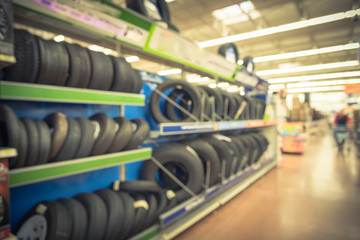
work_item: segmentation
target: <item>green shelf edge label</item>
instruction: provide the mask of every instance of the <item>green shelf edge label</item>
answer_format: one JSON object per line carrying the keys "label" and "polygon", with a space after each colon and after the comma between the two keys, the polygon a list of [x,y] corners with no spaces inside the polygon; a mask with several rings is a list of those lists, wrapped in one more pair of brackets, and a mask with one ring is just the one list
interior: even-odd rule
{"label": "green shelf edge label", "polygon": [[145,105],[145,99],[143,95],[136,94],[120,93],[107,91],[91,90],[80,89],[36,84],[19,83],[15,83],[4,81],[0,81],[0,96],[4,99],[13,99],[37,101],[65,102],[80,103],[110,104],[111,105],[125,104],[130,105]]}
{"label": "green shelf edge label", "polygon": [[126,163],[143,160],[151,158],[152,153],[151,149],[143,149],[141,150],[135,150],[134,152],[124,153],[110,154],[110,156],[91,157],[86,159],[80,160],[74,160],[66,161],[58,163],[51,164],[47,164],[26,168],[10,171],[9,183],[9,187],[23,185],[47,180],[71,175],[81,173],[98,169],[110,167]]}

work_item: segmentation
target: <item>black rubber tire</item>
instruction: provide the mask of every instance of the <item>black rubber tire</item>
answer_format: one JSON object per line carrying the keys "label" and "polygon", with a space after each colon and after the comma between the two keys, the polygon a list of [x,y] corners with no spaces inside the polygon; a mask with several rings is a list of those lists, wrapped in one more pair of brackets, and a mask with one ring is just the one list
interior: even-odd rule
{"label": "black rubber tire", "polygon": [[132,137],[132,128],[131,121],[129,120],[124,117],[116,117],[118,118],[114,118],[115,123],[119,125],[119,128],[110,147],[107,152],[110,153],[119,152],[125,148],[127,146],[130,141]]}
{"label": "black rubber tire", "polygon": [[129,150],[134,149],[135,149],[138,147],[149,137],[150,133],[150,127],[146,120],[141,118],[138,118],[130,120],[133,125],[133,129],[134,128],[132,136],[129,142],[126,146],[125,149]]}
{"label": "black rubber tire", "polygon": [[[165,194],[167,199],[167,206],[166,211],[171,210],[173,208],[178,205],[178,200],[176,196],[176,193],[174,191],[170,190],[165,190]],[[170,195],[171,195],[174,194],[175,195],[170,197]],[[169,194],[170,193],[171,193],[173,194]]]}
{"label": "black rubber tire", "polygon": [[246,137],[245,139],[243,134],[238,136],[235,136],[236,139],[242,143],[244,147],[243,158],[243,162],[240,170],[242,170],[246,168],[246,167],[251,165],[252,147],[252,146],[251,142],[247,141]]}
{"label": "black rubber tire", "polygon": [[139,72],[135,70],[133,70],[134,76],[134,83],[133,90],[130,92],[134,93],[139,94],[141,91],[143,87],[143,81],[141,76]]}
{"label": "black rubber tire", "polygon": [[233,158],[232,160],[231,173],[234,174],[237,172],[237,169],[240,163],[240,161],[241,157],[242,157],[237,145],[235,142],[234,143],[230,137],[229,139],[230,141],[223,140],[228,145],[228,149],[229,149],[231,154]]}
{"label": "black rubber tire", "polygon": [[113,66],[112,63],[110,56],[108,56],[100,52],[96,52],[89,50],[88,49],[88,53],[90,57],[91,67],[91,76],[88,87],[89,89],[106,90],[110,90],[111,87],[113,82],[114,72]]}
{"label": "black rubber tire", "polygon": [[[214,148],[217,153],[221,163],[221,170],[223,165],[223,161],[225,164],[225,173],[224,177],[227,178],[229,178],[231,174],[232,161],[233,159],[231,155],[227,145],[222,141],[213,137],[203,137],[202,139],[209,143]],[[221,172],[222,174],[222,169]]]}
{"label": "black rubber tire", "polygon": [[220,91],[223,97],[225,104],[225,99],[228,99],[228,107],[226,111],[227,111],[227,116],[225,119],[225,110],[222,116],[223,119],[228,120],[233,120],[236,114],[237,110],[237,103],[232,95],[227,92],[222,90],[223,91]]}
{"label": "black rubber tire", "polygon": [[237,164],[235,166],[235,173],[236,173],[242,170],[243,167],[246,162],[244,162],[246,159],[245,153],[246,151],[245,146],[242,141],[234,136],[230,136],[230,137],[236,145],[239,153],[239,158]]}
{"label": "black rubber tire", "polygon": [[[1,146],[14,148],[19,149],[20,149],[20,138],[25,136],[21,135],[21,134],[18,120],[13,110],[8,106],[4,104],[0,104],[0,140]],[[9,161],[9,166],[10,168],[14,168],[17,164],[18,158],[11,158]]]}
{"label": "black rubber tire", "polygon": [[[215,99],[215,113],[221,118],[222,115],[224,110],[223,98],[221,94],[216,90],[208,87],[206,86],[200,86],[200,88],[202,88],[207,93],[209,97],[213,96]],[[215,120],[219,120],[221,119],[217,119]]]}
{"label": "black rubber tire", "polygon": [[[144,5],[144,0],[126,0],[126,4],[127,8],[131,9],[149,18],[151,18],[148,13]],[[157,0],[159,11],[160,11],[161,19],[152,19],[155,20],[161,20],[165,21],[170,22],[171,20],[170,12],[167,4],[165,0]]]}
{"label": "black rubber tire", "polygon": [[48,125],[51,130],[51,145],[50,155],[49,157],[51,162],[53,160],[58,153],[62,147],[65,141],[68,132],[68,128],[69,128],[67,119],[65,115],[59,112],[57,113],[52,113],[46,116],[44,120]]}
{"label": "black rubber tire", "polygon": [[19,120],[21,120],[25,127],[27,133],[28,139],[28,148],[26,162],[26,166],[32,166],[37,164],[37,162],[39,151],[40,144],[39,140],[40,138],[39,133],[35,120],[30,119],[26,118],[22,118]]}
{"label": "black rubber tire", "polygon": [[73,159],[79,147],[81,139],[81,129],[79,123],[79,122],[74,119],[70,118],[67,118],[68,124],[68,130],[66,138],[64,143],[58,153],[52,161],[55,162]]}
{"label": "black rubber tire", "polygon": [[108,211],[105,203],[100,197],[95,194],[91,193],[83,193],[75,196],[74,198],[81,202],[84,206],[87,212],[88,216],[88,221],[87,234],[86,239],[99,240],[104,239],[107,227],[107,218],[108,220],[107,211]]}
{"label": "black rubber tire", "polygon": [[73,224],[71,220],[70,214],[67,209],[62,203],[57,201],[52,201],[54,202],[43,202],[41,203],[47,207],[47,209],[44,215],[47,221],[47,230],[46,239],[65,240],[70,238],[71,231],[71,227]]}
{"label": "black rubber tire", "polygon": [[239,59],[239,55],[236,45],[233,43],[226,43],[222,45],[221,45],[218,50],[218,53],[226,58],[226,53],[229,48],[233,48],[235,53],[235,58],[236,62],[233,64],[237,64],[237,63]]}
{"label": "black rubber tire", "polygon": [[68,73],[69,67],[69,57],[64,45],[63,45],[51,40],[45,40],[39,37],[36,37],[39,48],[40,54],[40,63],[39,74],[36,83],[63,86],[65,85]]}
{"label": "black rubber tire", "polygon": [[90,120],[97,121],[100,125],[100,131],[99,135],[95,141],[93,148],[91,152],[91,155],[100,155],[106,153],[111,146],[112,143],[115,137],[116,133],[114,130],[115,128],[115,122],[113,119],[102,113],[98,113],[89,118],[92,119]]}
{"label": "black rubber tire", "polygon": [[144,229],[146,222],[146,218],[148,214],[148,207],[147,209],[143,206],[139,204],[140,205],[136,204],[141,201],[144,201],[148,204],[143,194],[139,193],[130,193],[133,197],[135,201],[134,204],[135,211],[135,215],[134,224],[130,234],[130,236],[133,236],[139,233]]}
{"label": "black rubber tire", "polygon": [[[238,94],[232,94],[233,97],[236,103],[236,113],[237,113],[241,106],[244,100],[243,101],[243,97]],[[235,120],[237,120],[241,119],[244,114],[244,110],[242,111],[238,117],[239,118]]]}
{"label": "black rubber tire", "polygon": [[107,224],[107,229],[105,235],[103,239],[118,239],[120,236],[121,230],[120,226],[122,225],[122,221],[127,220],[123,218],[123,216],[124,208],[122,199],[118,197],[118,195],[113,191],[109,189],[103,189],[95,192],[105,203],[107,207],[107,217],[108,215]]}
{"label": "black rubber tire", "polygon": [[69,240],[85,240],[86,238],[88,222],[88,217],[87,212],[85,208],[82,203],[75,199],[71,198],[72,199],[59,199],[58,202],[61,202],[66,208],[70,215],[71,220],[72,224],[71,232]]}
{"label": "black rubber tire", "polygon": [[34,36],[25,30],[21,29],[14,29],[14,52],[16,60],[16,64],[9,67],[4,70],[4,79],[6,80],[24,82],[34,83],[38,77],[39,69],[39,49]]}
{"label": "black rubber tire", "polygon": [[155,223],[156,217],[157,219],[158,204],[157,199],[153,193],[147,193],[149,194],[145,194],[146,201],[148,202],[149,208],[147,212],[147,215],[145,221],[144,228],[148,227]]}
{"label": "black rubber tire", "polygon": [[48,162],[50,154],[51,144],[51,137],[49,128],[47,124],[43,121],[39,120],[35,120],[35,123],[37,126],[39,134],[39,141],[38,156],[36,164],[44,164]]}
{"label": "black rubber tire", "polygon": [[[194,87],[189,83],[182,80],[167,80],[159,85],[156,89],[156,91],[164,92],[170,89],[181,89],[188,94],[191,100],[192,104],[192,113],[196,118],[200,119],[201,111],[201,107],[202,109],[200,98],[200,94],[195,87]],[[168,118],[161,112],[159,104],[162,97],[154,90],[150,97],[150,111],[153,117],[158,123],[163,123],[170,122],[172,121]],[[188,117],[184,119],[181,121],[183,122],[195,121],[190,117]]]}
{"label": "black rubber tire", "polygon": [[201,99],[204,97],[205,99],[203,107],[204,121],[211,119],[211,106],[209,100],[209,96],[206,91],[202,88],[198,86],[197,89],[198,89],[200,93]]}
{"label": "black rubber tire", "polygon": [[[201,160],[197,155],[191,148],[187,147],[183,144],[175,143],[171,143],[159,147],[154,150],[152,155],[159,162],[164,165],[168,163],[174,163],[183,166],[187,171],[189,176],[186,185],[190,190],[196,194],[202,190],[202,185],[204,181],[204,171]],[[156,174],[159,170],[159,168],[154,162],[150,161],[146,161],[143,165],[141,171],[141,179],[156,181],[160,184],[156,178]],[[175,191],[177,201],[181,202],[190,197],[190,196],[185,190],[181,189],[182,190]]]}
{"label": "black rubber tire", "polygon": [[80,128],[81,136],[79,146],[73,158],[75,159],[80,158],[88,157],[90,154],[92,150],[93,146],[95,142],[94,135],[95,129],[90,120],[86,118],[77,118],[76,121],[78,121]]}
{"label": "black rubber tire", "polygon": [[66,48],[69,58],[69,73],[65,85],[71,87],[85,88],[89,85],[91,70],[91,64],[89,55],[86,49],[82,48],[79,44],[75,44],[63,43]]}
{"label": "black rubber tire", "polygon": [[255,162],[256,157],[258,153],[258,145],[255,140],[251,137],[250,137],[246,134],[247,135],[242,135],[241,138],[247,145],[247,148],[249,148],[249,155],[247,165],[250,166]]}
{"label": "black rubber tire", "polygon": [[131,92],[134,88],[134,79],[132,79],[136,76],[134,75],[134,71],[129,63],[123,58],[122,57],[118,58],[111,56],[111,58],[114,74],[114,79],[112,85],[110,89],[111,91],[124,92]]}
{"label": "black rubber tire", "polygon": [[[28,139],[27,132],[23,123],[19,120],[17,120],[19,125],[20,136],[22,136],[19,139],[19,146],[17,159],[15,163],[12,163],[12,161],[14,160],[10,159],[9,163],[13,164],[11,168],[20,168],[25,166],[26,162],[28,147]],[[0,127],[0,132],[2,132],[1,128]],[[3,145],[1,144],[0,144],[1,146]],[[1,127],[1,123],[0,125]]]}
{"label": "black rubber tire", "polygon": [[206,167],[208,163],[206,162],[209,162],[209,168],[210,172],[209,185],[210,187],[216,184],[220,180],[221,168],[221,162],[219,157],[213,146],[209,143],[201,139],[195,139],[195,140],[183,142],[187,145],[194,149],[202,161],[204,168],[205,178],[206,176]]}
{"label": "black rubber tire", "polygon": [[246,96],[243,96],[244,101],[246,101],[246,106],[244,112],[244,120],[248,120],[253,119],[253,115],[252,110],[253,108],[252,103],[250,97]]}
{"label": "black rubber tire", "polygon": [[[181,165],[174,163],[166,163],[168,164],[164,164],[164,167],[175,176],[176,176],[178,180],[184,184],[188,181],[189,175],[187,169],[182,165]],[[167,175],[164,171],[160,171],[159,175],[164,185],[163,186],[164,188],[169,189],[176,191],[181,189],[181,186],[179,185],[174,181],[173,181],[171,177]]]}
{"label": "black rubber tire", "polygon": [[[191,101],[190,97],[186,92],[181,89],[176,89],[170,93],[168,97],[173,101],[175,102],[183,108],[190,112],[192,111],[191,107],[190,105],[190,110],[188,107],[188,103],[189,99]],[[174,122],[180,122],[180,121],[188,116],[175,106],[171,103],[169,101],[165,101],[165,116],[169,119]],[[180,114],[176,113],[179,112]]]}
{"label": "black rubber tire", "polygon": [[128,193],[124,192],[116,192],[119,198],[121,198],[123,202],[124,211],[123,215],[123,219],[125,219],[125,220],[122,225],[121,230],[120,239],[127,239],[135,223],[134,224],[135,214],[134,203],[135,201],[133,197]]}
{"label": "black rubber tire", "polygon": [[[255,68],[255,64],[253,59],[254,58],[250,56],[246,56],[245,58],[244,56],[243,62],[243,66],[246,70],[246,71],[250,73],[254,73]],[[252,64],[252,67],[249,66],[249,64]],[[248,67],[250,68],[252,69],[248,69]]]}
{"label": "black rubber tire", "polygon": [[140,180],[136,180],[134,181],[125,181],[120,183],[120,189],[124,191],[128,191],[145,192],[152,192],[157,193],[161,191],[163,189],[154,181]]}
{"label": "black rubber tire", "polygon": [[156,215],[157,217],[159,216],[166,211],[168,203],[168,200],[166,196],[166,192],[167,191],[163,190],[155,194],[155,198],[156,196],[158,206]]}

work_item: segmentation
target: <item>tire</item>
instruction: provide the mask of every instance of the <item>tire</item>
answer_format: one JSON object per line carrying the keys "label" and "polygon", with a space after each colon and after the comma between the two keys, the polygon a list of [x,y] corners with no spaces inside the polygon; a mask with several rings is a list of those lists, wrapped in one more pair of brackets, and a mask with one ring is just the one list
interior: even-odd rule
{"label": "tire", "polygon": [[157,218],[159,216],[166,211],[168,203],[168,199],[167,199],[165,190],[161,190],[160,192],[154,194],[157,200],[158,206],[156,214]]}
{"label": "tire", "polygon": [[45,216],[47,223],[47,228],[46,239],[66,240],[70,238],[71,230],[71,226],[73,226],[73,223],[71,222],[71,218],[69,213],[65,206],[62,203],[55,201],[51,202],[43,202],[41,203],[47,207],[46,213],[45,211],[44,216]]}
{"label": "tire", "polygon": [[88,157],[90,154],[94,145],[95,141],[94,135],[95,131],[95,127],[94,127],[89,119],[83,118],[74,119],[79,123],[81,135],[79,146],[73,158],[75,159],[80,158]]}
{"label": "tire", "polygon": [[209,101],[209,97],[207,93],[203,88],[199,87],[197,87],[200,93],[201,97],[202,100],[203,96],[205,99],[203,109],[204,118],[205,118],[204,120],[206,121],[210,119],[211,119],[211,111],[212,111],[210,102]]}
{"label": "tire", "polygon": [[14,52],[16,60],[15,64],[9,67],[4,69],[4,76],[5,80],[21,82],[25,82],[34,83],[37,79],[39,72],[39,49],[36,41],[36,37],[31,34],[25,30],[19,29],[14,29]]}
{"label": "tire", "polygon": [[[204,140],[210,144],[215,150],[217,153],[221,163],[221,168],[222,169],[223,163],[225,163],[225,178],[229,178],[231,174],[232,161],[233,159],[231,155],[227,145],[222,141],[213,137],[203,137],[202,140]],[[221,174],[223,171],[221,170]]]}
{"label": "tire", "polygon": [[39,144],[38,153],[37,164],[43,164],[47,163],[49,159],[51,146],[51,142],[50,131],[48,126],[44,121],[38,120],[34,120],[38,130],[39,134]]}
{"label": "tire", "polygon": [[134,93],[139,94],[141,91],[143,87],[143,81],[141,76],[139,72],[135,70],[133,70],[134,74],[134,83],[133,90],[130,92]]}
{"label": "tire", "polygon": [[157,199],[153,193],[147,193],[149,194],[145,194],[146,201],[147,201],[149,206],[149,210],[147,211],[147,215],[145,220],[144,229],[154,224],[157,217],[158,205]]}
{"label": "tire", "polygon": [[65,48],[64,45],[56,43],[55,41],[49,40],[45,40],[39,37],[36,37],[39,48],[40,54],[40,63],[39,74],[36,83],[63,86],[65,85],[68,73],[69,67],[69,57]]}
{"label": "tire", "polygon": [[199,156],[202,161],[204,168],[205,177],[206,177],[206,173],[207,167],[206,167],[209,163],[210,176],[209,181],[209,185],[210,187],[216,184],[220,179],[221,167],[221,163],[217,153],[212,145],[205,141],[201,139],[198,139],[194,140],[186,141],[183,143],[195,150],[196,152]]}
{"label": "tire", "polygon": [[215,113],[218,115],[217,120],[221,120],[218,118],[221,118],[222,115],[224,110],[223,98],[221,94],[218,91],[208,87],[204,86],[200,86],[200,88],[202,88],[207,93],[209,97],[214,97],[215,99]]}
{"label": "tire", "polygon": [[[224,112],[222,116],[223,119],[228,120],[233,120],[236,114],[237,110],[237,104],[235,100],[232,95],[225,91],[221,91],[222,97],[223,95],[224,103],[225,105],[225,103],[226,98],[228,101],[228,107],[226,110],[224,105],[224,107]],[[225,116],[225,110],[227,113],[226,119]]]}
{"label": "tire", "polygon": [[100,126],[100,131],[99,135],[95,140],[95,142],[92,151],[91,150],[91,155],[101,155],[107,152],[111,145],[115,137],[116,133],[114,130],[115,128],[115,122],[113,119],[102,113],[98,113],[89,118],[91,119],[90,120],[98,122]]}
{"label": "tire", "polygon": [[37,164],[38,157],[40,144],[39,140],[40,140],[39,132],[36,124],[34,120],[26,118],[22,118],[19,120],[21,120],[25,127],[27,134],[28,140],[27,138],[28,144],[28,148],[26,162],[26,166],[32,166]]}
{"label": "tire", "polygon": [[218,53],[226,58],[226,53],[229,48],[233,48],[234,50],[235,57],[235,61],[234,65],[235,63],[236,65],[239,59],[239,53],[238,53],[236,45],[233,43],[228,43],[221,45],[219,49],[218,48]]}
{"label": "tire", "polygon": [[[236,103],[236,113],[237,113],[241,106],[244,100],[243,97],[238,94],[234,94],[231,96],[233,96]],[[240,114],[238,117],[238,119],[242,119],[243,114],[244,116],[245,108]]]}
{"label": "tire", "polygon": [[110,90],[111,87],[113,83],[114,77],[114,71],[112,63],[110,56],[108,56],[100,52],[96,52],[89,50],[88,49],[88,53],[90,57],[91,67],[91,75],[88,87],[89,89],[106,90]]}
{"label": "tire", "polygon": [[[19,125],[20,136],[22,136],[19,139],[19,145],[18,154],[16,162],[12,163],[13,161],[12,159],[8,162],[13,164],[11,168],[20,168],[25,166],[26,162],[28,147],[28,138],[26,130],[24,125],[21,120],[17,120]],[[1,130],[0,130],[1,133],[3,131]],[[0,145],[3,146],[1,143]]]}
{"label": "tire", "polygon": [[127,220],[125,221],[124,221],[122,226],[120,235],[120,239],[127,239],[129,236],[130,232],[132,229],[135,223],[134,224],[135,214],[134,203],[135,201],[133,197],[129,194],[125,192],[116,192],[119,198],[121,198],[123,202],[123,206],[124,210],[123,219]]}
{"label": "tire", "polygon": [[[174,122],[180,122],[182,119],[187,117],[188,116],[167,100],[165,103],[165,116]],[[180,89],[178,89],[171,92],[168,97],[173,101],[180,105],[182,107],[190,112],[192,111],[192,109],[188,109],[187,103],[190,99],[191,100],[189,95],[185,92]],[[178,111],[181,114],[177,114]]]}
{"label": "tire", "polygon": [[112,56],[109,58],[111,58],[114,74],[112,86],[110,88],[111,91],[124,92],[131,92],[133,88],[133,84],[134,82],[132,80],[134,76],[132,71],[133,71],[130,64],[127,64],[126,60],[123,58],[117,58]]}
{"label": "tire", "polygon": [[73,159],[79,147],[81,139],[81,129],[79,123],[79,122],[74,119],[70,118],[67,118],[68,124],[68,130],[66,138],[64,143],[58,153],[52,161],[55,162]]}
{"label": "tire", "polygon": [[223,141],[228,145],[228,149],[229,149],[233,159],[232,158],[231,173],[234,174],[238,171],[236,171],[240,163],[241,155],[240,151],[239,150],[237,145],[230,139],[230,141]]}
{"label": "tire", "polygon": [[239,153],[239,158],[237,163],[235,167],[235,173],[236,173],[242,170],[244,165],[245,163],[246,165],[246,155],[245,157],[246,151],[245,146],[242,141],[234,136],[230,136],[233,141],[236,145]]}
{"label": "tire", "polygon": [[129,191],[144,192],[148,192],[159,193],[162,189],[155,181],[137,180],[135,181],[125,181],[120,183],[120,189],[124,191]]}
{"label": "tire", "polygon": [[88,215],[88,219],[87,234],[86,239],[99,240],[103,240],[106,232],[108,215],[107,217],[107,208],[104,202],[100,197],[95,194],[91,193],[83,193],[75,196],[74,198],[81,202],[84,206],[86,210]]}
{"label": "tire", "polygon": [[[144,0],[126,0],[126,4],[127,8],[129,8],[147,17],[152,19],[152,18],[149,14],[144,4]],[[158,5],[159,6],[157,6],[160,12],[161,19],[153,19],[156,20],[161,20],[165,21],[170,22],[171,20],[170,12],[167,4],[165,0],[159,0],[157,1]]]}
{"label": "tire", "polygon": [[47,231],[47,223],[46,219],[43,215],[39,214],[33,214],[23,222],[17,231],[16,234],[17,239],[32,239],[45,240]]}
{"label": "tire", "polygon": [[[187,147],[183,144],[176,143],[172,143],[161,146],[157,148],[153,151],[153,157],[162,164],[165,165],[168,163],[174,163],[185,168],[188,174],[188,180],[186,184],[185,184],[190,190],[196,194],[202,190],[204,179],[204,171],[201,160],[197,155],[191,148]],[[147,180],[156,181],[160,184],[156,177],[157,172],[159,171],[159,167],[155,163],[151,161],[146,161],[143,165],[141,171],[141,179]],[[182,189],[175,191],[176,195],[177,202],[181,202],[190,197],[189,193]]]}
{"label": "tire", "polygon": [[247,135],[243,135],[242,137],[241,135],[241,139],[243,139],[243,143],[244,141],[247,145],[247,148],[249,148],[249,154],[248,163],[247,161],[248,166],[249,166],[253,165],[256,159],[256,157],[258,154],[258,147],[259,147],[256,141],[251,137]]}
{"label": "tire", "polygon": [[107,227],[105,235],[103,239],[118,239],[120,236],[121,230],[120,226],[122,225],[122,221],[125,220],[123,217],[124,208],[123,203],[121,198],[119,198],[115,192],[111,190],[107,189],[103,189],[95,192],[105,203],[107,207]]}
{"label": "tire", "polygon": [[249,56],[245,56],[247,57],[244,57],[243,61],[243,65],[247,72],[252,73],[254,73],[255,68],[255,64],[253,58],[254,57]]}
{"label": "tire", "polygon": [[82,48],[79,44],[75,44],[63,43],[66,49],[69,56],[69,73],[65,85],[71,87],[85,88],[89,85],[91,70],[91,66],[89,54],[88,54],[86,49]]}
{"label": "tire", "polygon": [[69,128],[67,119],[65,115],[61,113],[53,113],[48,115],[47,115],[44,120],[48,125],[52,133],[51,134],[51,144],[50,157],[50,161],[52,161],[58,153],[62,147],[65,141],[68,132],[68,128]]}
{"label": "tire", "polygon": [[71,220],[72,224],[71,232],[69,240],[85,240],[86,238],[88,222],[88,216],[85,208],[82,203],[81,204],[78,200],[70,198],[72,199],[59,199],[58,202],[62,203],[66,208],[70,215]]}
{"label": "tire", "polygon": [[[180,89],[188,94],[191,100],[192,104],[192,109],[191,114],[195,116],[198,119],[200,119],[202,105],[201,107],[200,94],[193,86],[192,87],[189,83],[182,80],[167,80],[159,85],[152,93],[150,97],[150,111],[153,117],[158,123],[164,123],[172,121],[168,118],[161,112],[159,104],[160,104],[160,99],[164,97],[159,95],[156,91],[162,92],[163,93],[169,89],[173,89],[175,90]],[[182,122],[189,122],[195,120],[190,117],[188,117],[184,119],[183,118]]]}
{"label": "tire", "polygon": [[119,127],[114,139],[110,147],[107,152],[110,153],[119,152],[125,148],[128,144],[130,141],[132,137],[132,126],[130,121],[124,117],[116,117],[118,118],[114,118],[115,123],[119,125]]}
{"label": "tire", "polygon": [[[20,138],[24,137],[21,133],[20,131],[19,124],[18,120],[13,110],[8,106],[4,104],[0,104],[0,142],[2,146],[16,148],[16,149],[20,149]],[[18,158],[11,158],[9,161],[9,166],[10,168],[14,168],[17,164]],[[21,163],[18,164],[22,165]]]}
{"label": "tire", "polygon": [[150,133],[150,127],[146,120],[139,118],[135,118],[137,119],[132,119],[131,122],[134,130],[131,138],[129,142],[126,146],[125,149],[129,150],[134,149],[135,149],[138,147],[149,137]]}
{"label": "tire", "polygon": [[236,139],[241,142],[242,145],[244,146],[243,159],[242,165],[239,170],[244,170],[246,167],[251,165],[252,146],[253,145],[242,136],[244,135],[239,135],[241,136],[235,136]]}
{"label": "tire", "polygon": [[146,222],[146,218],[148,214],[148,208],[146,208],[140,204],[138,203],[145,201],[148,207],[148,204],[143,194],[135,193],[130,194],[132,195],[135,200],[134,205],[135,211],[135,215],[134,224],[132,229],[130,235],[131,236],[135,235],[139,233],[144,229]]}

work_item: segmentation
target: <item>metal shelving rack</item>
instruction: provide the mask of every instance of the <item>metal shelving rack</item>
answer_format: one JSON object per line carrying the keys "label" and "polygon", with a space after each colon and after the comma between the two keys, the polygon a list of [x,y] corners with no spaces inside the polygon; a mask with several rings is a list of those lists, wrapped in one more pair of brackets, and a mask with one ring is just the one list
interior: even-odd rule
{"label": "metal shelving rack", "polygon": [[[39,0],[14,0],[14,18],[16,23],[23,24],[61,34],[66,34],[68,37],[114,49],[120,49],[121,53],[136,54],[145,59],[162,62],[167,65],[181,68],[185,70],[190,69],[194,72],[214,77],[219,80],[232,82],[255,88],[260,83],[265,85],[268,83],[254,75],[247,74],[239,71],[239,67],[228,62],[220,56],[200,48],[194,43],[182,37],[177,33],[170,31],[159,26],[140,15],[129,10],[118,8],[110,7],[105,4],[90,2],[96,5],[96,10],[85,4],[80,10],[69,3],[64,7],[65,1]],[[160,216],[160,222],[135,236],[131,239],[171,239],[190,226],[228,201],[277,165],[279,156],[278,136],[276,127],[277,121],[249,120],[245,121],[213,122],[177,124],[160,124],[158,133],[153,131],[152,135],[163,136],[232,130],[253,129],[261,131],[271,142],[267,151],[258,165],[246,169],[222,183],[187,201]],[[0,93],[6,99],[14,99],[30,101],[41,101],[72,102],[98,104],[117,104],[136,105],[140,106],[145,104],[144,96],[133,94],[115,93],[93,90],[87,90],[1,81],[0,86]],[[94,169],[147,159],[151,156],[151,148],[142,149],[81,159],[10,171],[10,185],[14,187],[83,172],[90,171]],[[171,37],[171,45],[180,44],[184,50],[184,54],[176,54],[169,49],[159,50],[157,42],[164,32]],[[135,30],[138,34],[126,35],[123,30],[129,28]],[[98,27],[97,23],[106,23],[102,28]],[[55,4],[64,4],[58,9]],[[163,39],[165,44],[170,39]],[[75,9],[77,14],[71,14]],[[56,95],[48,96],[50,92]],[[80,20],[79,16],[85,17]]]}

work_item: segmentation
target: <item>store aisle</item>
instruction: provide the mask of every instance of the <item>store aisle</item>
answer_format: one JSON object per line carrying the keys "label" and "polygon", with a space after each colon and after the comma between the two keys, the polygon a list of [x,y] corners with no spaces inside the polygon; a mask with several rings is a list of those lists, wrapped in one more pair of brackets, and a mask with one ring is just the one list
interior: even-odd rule
{"label": "store aisle", "polygon": [[290,240],[294,239],[323,240],[335,240],[360,239],[360,162],[356,157],[355,149],[338,153],[330,134],[312,140],[306,151],[303,155],[284,155],[279,167],[270,172],[228,203],[176,238],[176,240],[198,240],[207,239],[233,240],[244,239],[250,240],[267,239]]}

